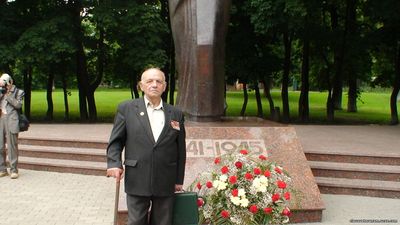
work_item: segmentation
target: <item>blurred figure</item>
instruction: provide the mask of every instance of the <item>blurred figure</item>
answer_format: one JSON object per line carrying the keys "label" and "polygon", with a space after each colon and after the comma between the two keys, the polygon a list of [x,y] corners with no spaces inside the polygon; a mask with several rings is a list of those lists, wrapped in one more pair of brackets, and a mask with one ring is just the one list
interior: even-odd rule
{"label": "blurred figure", "polygon": [[10,166],[10,175],[11,179],[15,179],[19,176],[17,167],[18,161],[18,144],[19,122],[19,114],[18,110],[22,108],[22,102],[24,94],[24,91],[19,89],[13,84],[13,80],[11,76],[7,74],[3,74],[0,78],[0,109],[1,113],[0,120],[0,133],[1,131],[0,140],[0,178],[8,175],[6,164],[5,153],[4,155],[5,147],[6,142],[7,144],[8,157]]}

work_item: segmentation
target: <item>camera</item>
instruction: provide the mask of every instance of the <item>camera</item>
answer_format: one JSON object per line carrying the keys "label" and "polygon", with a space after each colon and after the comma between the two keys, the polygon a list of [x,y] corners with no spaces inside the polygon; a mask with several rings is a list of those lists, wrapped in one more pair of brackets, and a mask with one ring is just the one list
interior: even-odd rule
{"label": "camera", "polygon": [[0,86],[0,92],[1,94],[5,94],[7,92],[7,88],[5,87]]}

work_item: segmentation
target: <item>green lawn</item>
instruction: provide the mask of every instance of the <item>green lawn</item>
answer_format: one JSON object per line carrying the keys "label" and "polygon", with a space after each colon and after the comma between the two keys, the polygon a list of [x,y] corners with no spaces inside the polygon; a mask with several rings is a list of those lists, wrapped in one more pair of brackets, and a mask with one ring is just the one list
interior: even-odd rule
{"label": "green lawn", "polygon": [[[390,120],[390,108],[389,103],[390,97],[390,93],[386,92],[364,92],[358,102],[358,113],[350,113],[346,112],[347,100],[347,94],[343,92],[343,110],[339,110],[335,112],[335,116],[337,123],[353,124],[362,123],[388,124]],[[118,104],[123,101],[131,98],[129,90],[125,89],[99,89],[95,94],[99,122],[112,122],[115,111]],[[326,104],[327,92],[310,92],[309,96],[310,104],[310,117],[313,123],[326,123]],[[47,108],[46,95],[46,91],[34,91],[32,94],[32,100],[31,113],[32,121],[41,122],[51,122],[44,120]],[[228,105],[227,116],[239,116],[243,101],[242,92],[227,92],[227,101]],[[62,122],[64,117],[64,110],[63,95],[61,90],[57,90],[53,92],[54,110],[54,120],[57,122]],[[78,92],[74,89],[68,99],[69,105],[71,122],[77,122],[79,117],[78,98]],[[297,123],[299,91],[289,91],[290,111],[290,115],[293,123]],[[256,116],[256,105],[254,92],[249,92],[249,99],[246,112],[246,116]],[[280,97],[280,90],[272,91],[275,106],[282,108]],[[269,117],[269,107],[267,99],[263,98],[263,109],[265,117]]]}
{"label": "green lawn", "polygon": [[[339,123],[347,123],[351,124],[356,123],[367,123],[388,124],[390,121],[390,93],[382,93],[364,92],[358,101],[357,105],[358,109],[358,113],[350,113],[346,111],[347,107],[347,94],[343,92],[343,100],[342,104],[343,110],[339,110],[335,111],[335,120]],[[309,92],[309,102],[311,123],[326,123],[326,101],[328,93],[326,92]],[[243,101],[241,92],[230,92],[228,95],[228,116],[239,116]],[[300,92],[298,91],[290,91],[289,93],[290,115],[293,122],[297,122],[298,112],[298,103]],[[248,107],[246,111],[246,116],[252,116],[256,115],[256,103],[254,93],[250,93],[249,98]],[[282,113],[282,104],[280,96],[280,91],[273,91],[272,94],[274,101],[275,107],[280,107]],[[269,117],[269,106],[268,102],[264,97],[263,102],[263,110],[265,115]]]}

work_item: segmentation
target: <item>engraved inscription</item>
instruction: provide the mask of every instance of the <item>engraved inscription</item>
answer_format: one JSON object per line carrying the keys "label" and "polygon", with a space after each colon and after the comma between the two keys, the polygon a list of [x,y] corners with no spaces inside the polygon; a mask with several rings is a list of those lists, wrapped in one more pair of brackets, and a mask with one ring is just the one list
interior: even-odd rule
{"label": "engraved inscription", "polygon": [[250,155],[258,155],[262,154],[268,156],[266,146],[263,139],[245,139],[247,140],[236,139],[232,140],[228,139],[186,139],[186,145],[187,157],[214,157],[218,156],[235,151],[239,151],[243,149],[248,150]]}

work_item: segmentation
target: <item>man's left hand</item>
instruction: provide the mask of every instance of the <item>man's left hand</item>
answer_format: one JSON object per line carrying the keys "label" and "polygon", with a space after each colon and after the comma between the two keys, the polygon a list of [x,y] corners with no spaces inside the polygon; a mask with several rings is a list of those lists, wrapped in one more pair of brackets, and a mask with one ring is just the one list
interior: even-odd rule
{"label": "man's left hand", "polygon": [[175,191],[179,192],[177,191],[183,191],[183,185],[175,184]]}

